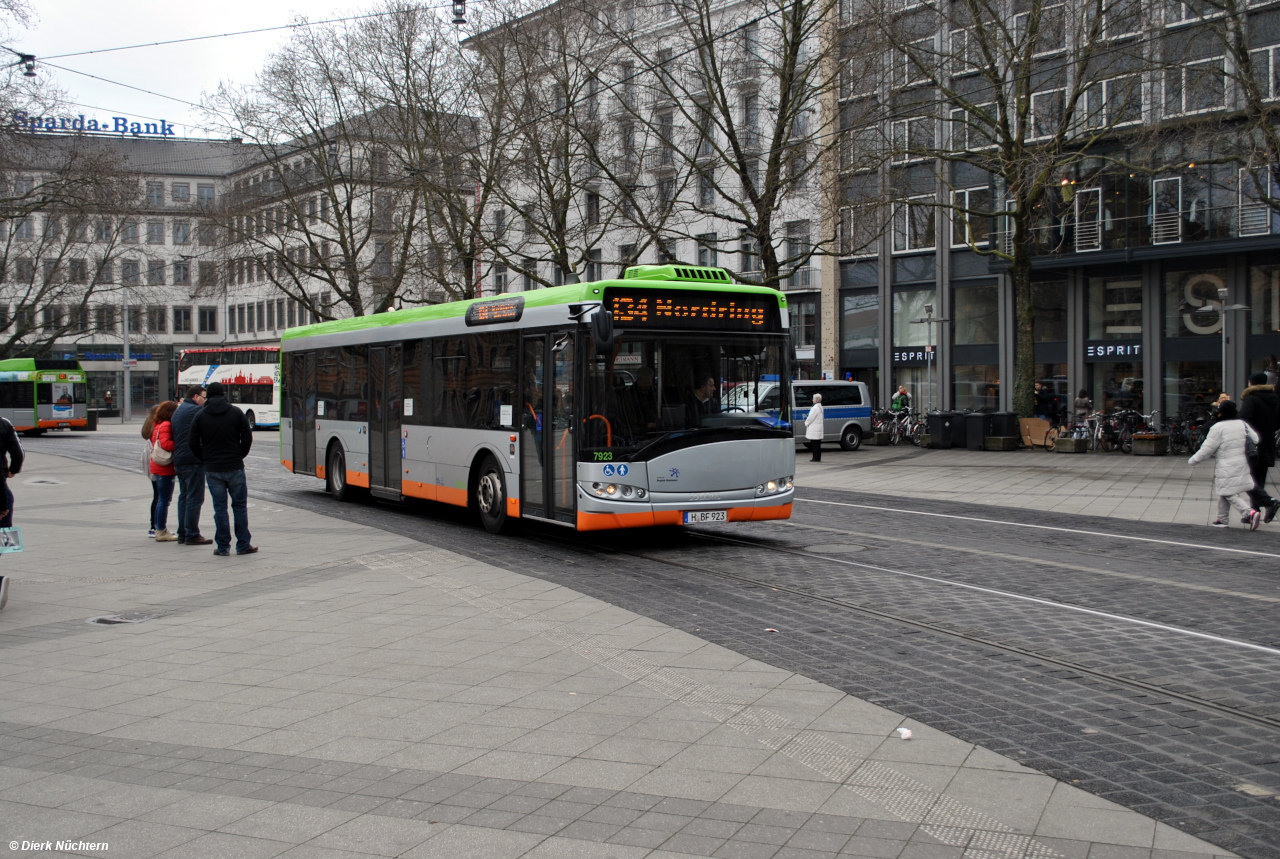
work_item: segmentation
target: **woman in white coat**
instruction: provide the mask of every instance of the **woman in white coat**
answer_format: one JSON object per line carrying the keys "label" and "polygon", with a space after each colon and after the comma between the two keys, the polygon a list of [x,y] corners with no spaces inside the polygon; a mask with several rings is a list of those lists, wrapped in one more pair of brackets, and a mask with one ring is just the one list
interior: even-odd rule
{"label": "woman in white coat", "polygon": [[1254,482],[1246,453],[1246,437],[1251,437],[1255,443],[1259,440],[1256,432],[1243,421],[1238,419],[1238,409],[1234,402],[1228,400],[1218,404],[1219,419],[1210,429],[1202,447],[1189,459],[1189,464],[1195,465],[1212,457],[1216,459],[1214,475],[1214,490],[1218,496],[1217,519],[1212,523],[1214,527],[1226,528],[1232,505],[1242,513],[1242,522],[1252,530],[1256,530],[1261,522],[1260,510],[1251,507],[1248,491],[1254,488]]}
{"label": "woman in white coat", "polygon": [[814,393],[813,398],[813,403],[805,422],[805,437],[812,454],[811,462],[821,462],[821,446],[824,433],[824,413],[821,394]]}

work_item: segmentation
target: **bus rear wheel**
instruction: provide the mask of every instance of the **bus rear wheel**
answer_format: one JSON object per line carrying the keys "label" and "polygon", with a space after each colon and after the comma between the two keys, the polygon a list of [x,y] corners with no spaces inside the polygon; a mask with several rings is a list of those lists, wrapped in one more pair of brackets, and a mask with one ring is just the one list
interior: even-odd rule
{"label": "bus rear wheel", "polygon": [[345,457],[340,445],[334,444],[329,450],[326,466],[325,477],[327,490],[336,501],[342,502],[350,499],[352,494],[351,489],[346,477]]}
{"label": "bus rear wheel", "polygon": [[253,410],[250,410],[245,413],[251,431],[255,431],[257,429],[256,416]]}
{"label": "bus rear wheel", "polygon": [[496,534],[503,533],[510,529],[512,521],[507,514],[507,497],[504,475],[496,460],[491,456],[487,456],[481,464],[475,487],[475,503],[481,522],[488,532]]}

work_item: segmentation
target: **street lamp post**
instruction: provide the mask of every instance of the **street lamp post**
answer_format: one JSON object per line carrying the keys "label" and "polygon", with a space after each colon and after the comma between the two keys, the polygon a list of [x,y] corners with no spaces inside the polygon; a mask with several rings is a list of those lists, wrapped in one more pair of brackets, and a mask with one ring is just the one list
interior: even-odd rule
{"label": "street lamp post", "polygon": [[927,328],[927,339],[928,343],[927,378],[926,383],[929,390],[930,400],[926,411],[933,411],[932,395],[933,391],[933,372],[937,357],[934,347],[932,331],[934,323],[939,324],[950,322],[950,318],[940,317],[933,317],[933,304],[924,305],[925,317],[909,320],[913,324],[925,324]]}
{"label": "street lamp post", "polygon": [[1222,378],[1221,393],[1225,393],[1227,388],[1227,368],[1228,348],[1230,340],[1227,330],[1228,326],[1227,313],[1237,311],[1248,311],[1250,306],[1242,304],[1227,305],[1229,290],[1225,287],[1220,287],[1217,291],[1220,304],[1222,344]]}

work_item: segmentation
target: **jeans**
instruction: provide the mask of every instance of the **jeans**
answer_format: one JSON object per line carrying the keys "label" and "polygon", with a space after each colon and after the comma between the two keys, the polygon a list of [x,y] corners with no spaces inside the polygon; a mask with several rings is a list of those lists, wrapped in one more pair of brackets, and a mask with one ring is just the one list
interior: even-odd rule
{"label": "jeans", "polygon": [[173,493],[176,477],[171,475],[155,475],[155,484],[157,497],[154,515],[154,523],[157,531],[164,530],[167,526],[167,516]]}
{"label": "jeans", "polygon": [[205,496],[205,474],[203,466],[199,464],[176,467],[179,486],[179,495],[177,505],[178,520],[177,525],[177,535],[180,542],[189,538],[194,540],[201,537],[199,523],[201,511]]}
{"label": "jeans", "polygon": [[156,482],[156,477],[152,475],[150,481],[152,487],[153,493],[150,506],[150,530],[156,530],[156,510],[158,503],[158,486]]}
{"label": "jeans", "polygon": [[214,511],[215,535],[215,550],[221,552],[230,551],[231,531],[227,511],[227,500],[229,495],[234,522],[237,553],[246,552],[251,546],[251,538],[247,521],[247,488],[244,470],[228,472],[206,472],[206,480]]}

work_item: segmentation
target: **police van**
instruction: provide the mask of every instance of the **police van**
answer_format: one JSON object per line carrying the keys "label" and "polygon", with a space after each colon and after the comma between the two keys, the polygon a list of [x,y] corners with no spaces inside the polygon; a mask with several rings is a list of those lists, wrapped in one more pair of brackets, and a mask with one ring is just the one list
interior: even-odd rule
{"label": "police van", "polygon": [[[792,424],[797,446],[805,446],[805,421],[813,404],[813,394],[821,393],[824,412],[824,442],[838,442],[843,450],[853,451],[859,448],[865,435],[871,432],[871,401],[868,387],[862,382],[831,380],[798,380],[792,382]],[[740,408],[746,411],[775,412],[779,409],[779,385],[762,383],[759,387],[759,403],[751,402],[755,386],[740,386],[729,391],[725,401],[726,409]]]}

